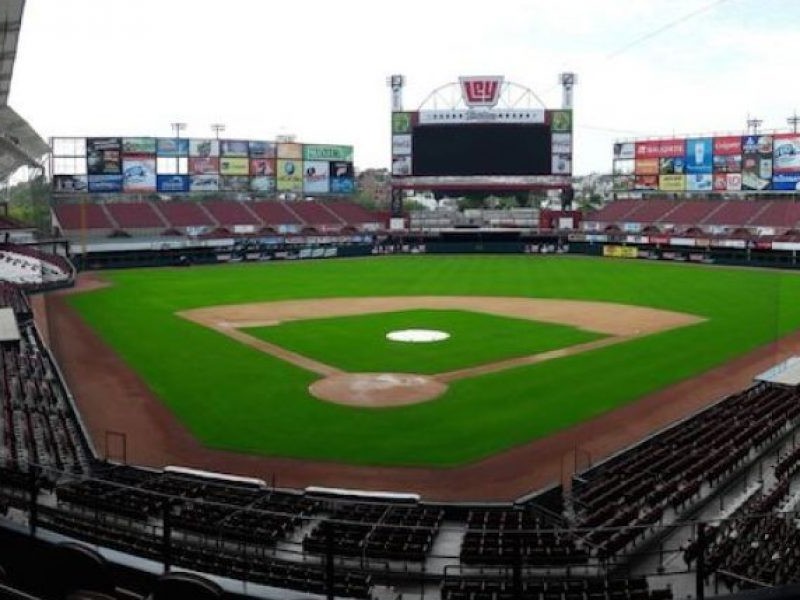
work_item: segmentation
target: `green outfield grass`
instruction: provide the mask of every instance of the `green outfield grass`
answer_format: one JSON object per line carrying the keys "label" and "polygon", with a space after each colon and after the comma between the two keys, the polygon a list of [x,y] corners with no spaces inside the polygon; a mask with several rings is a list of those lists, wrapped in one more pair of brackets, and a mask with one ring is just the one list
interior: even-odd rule
{"label": "green outfield grass", "polygon": [[[434,374],[516,357],[530,355],[600,339],[604,335],[567,326],[460,310],[411,310],[406,311],[331,318],[292,321],[273,326],[243,329],[249,334],[348,372],[388,372]],[[436,329],[449,333],[451,337],[441,342],[416,344],[391,341],[384,336],[390,331],[413,328]]]}
{"label": "green outfield grass", "polygon": [[[69,298],[85,319],[138,373],[203,443],[218,448],[265,454],[386,465],[454,465],[466,463],[583,421],[678,381],[699,374],[800,327],[800,276],[787,272],[571,257],[420,256],[104,272],[114,286]],[[702,323],[555,360],[454,382],[443,396],[429,403],[381,410],[358,409],[322,402],[309,395],[306,388],[317,376],[175,315],[175,311],[214,305],[303,298],[367,296],[484,295],[597,300],[675,310],[707,318]]]}

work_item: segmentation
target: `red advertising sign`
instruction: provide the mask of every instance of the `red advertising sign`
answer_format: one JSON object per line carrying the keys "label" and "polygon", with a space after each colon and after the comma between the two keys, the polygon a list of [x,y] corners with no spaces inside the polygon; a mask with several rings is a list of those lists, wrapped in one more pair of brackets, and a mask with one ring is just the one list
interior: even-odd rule
{"label": "red advertising sign", "polygon": [[647,158],[645,159],[637,159],[635,162],[635,175],[659,175],[659,160]]}
{"label": "red advertising sign", "polygon": [[717,156],[724,155],[738,155],[742,153],[742,140],[741,136],[730,136],[726,137],[717,137],[713,139],[713,155]]}
{"label": "red advertising sign", "polygon": [[460,81],[463,99],[466,105],[471,107],[478,106],[494,106],[498,100],[503,80],[503,76],[482,76],[480,77],[461,77]]}
{"label": "red advertising sign", "polygon": [[190,157],[188,161],[188,169],[190,174],[202,175],[219,173],[219,158],[213,157]]}
{"label": "red advertising sign", "polygon": [[727,191],[727,175],[724,173],[718,173],[713,175],[713,191]]}
{"label": "red advertising sign", "polygon": [[658,188],[659,180],[657,175],[637,175],[635,178],[635,188],[638,190],[657,190]]}
{"label": "red advertising sign", "polygon": [[683,157],[685,153],[685,140],[657,140],[653,141],[636,142],[636,158],[658,158]]}
{"label": "red advertising sign", "polygon": [[251,159],[250,164],[250,176],[264,176],[275,177],[275,159],[267,158],[262,159]]}

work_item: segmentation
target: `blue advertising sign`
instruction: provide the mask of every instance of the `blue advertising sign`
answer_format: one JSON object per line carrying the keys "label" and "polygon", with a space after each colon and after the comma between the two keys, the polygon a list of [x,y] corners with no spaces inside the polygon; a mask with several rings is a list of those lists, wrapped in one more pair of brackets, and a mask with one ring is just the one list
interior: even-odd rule
{"label": "blue advertising sign", "polygon": [[713,177],[711,174],[690,174],[686,176],[686,189],[689,191],[703,191],[708,192],[712,191]]}
{"label": "blue advertising sign", "polygon": [[89,193],[112,193],[121,192],[123,188],[123,176],[121,175],[89,175],[88,182]]}
{"label": "blue advertising sign", "polygon": [[774,173],[772,180],[772,189],[780,191],[800,191],[800,173]]}
{"label": "blue advertising sign", "polygon": [[353,193],[355,189],[353,164],[349,162],[336,161],[330,163],[329,177],[331,193],[342,193],[346,194]]}
{"label": "blue advertising sign", "polygon": [[181,157],[188,156],[189,152],[189,139],[165,138],[159,138],[157,141],[157,155],[164,157]]}
{"label": "blue advertising sign", "polygon": [[189,177],[186,175],[157,175],[157,192],[174,193],[189,192]]}
{"label": "blue advertising sign", "polygon": [[713,138],[698,138],[686,140],[685,172],[688,174],[711,174],[713,169]]}

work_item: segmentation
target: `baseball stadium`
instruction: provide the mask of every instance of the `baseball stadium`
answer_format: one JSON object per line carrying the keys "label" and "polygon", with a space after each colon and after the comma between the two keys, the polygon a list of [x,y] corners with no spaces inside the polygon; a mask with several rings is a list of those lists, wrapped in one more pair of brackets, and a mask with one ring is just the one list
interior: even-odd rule
{"label": "baseball stadium", "polygon": [[[181,137],[184,123],[173,123],[173,137],[107,134],[44,138],[7,103],[26,3],[0,0],[4,54],[0,54],[0,174],[6,183],[24,167],[46,191],[46,225],[24,222],[0,202],[0,597],[13,600],[300,600],[628,600],[797,598],[800,594],[800,260],[800,133],[785,131],[621,139],[608,149],[614,191],[602,206],[578,207],[573,186],[575,73],[560,73],[561,105],[545,106],[533,89],[500,76],[464,76],[434,89],[418,103],[406,102],[404,75],[389,76],[387,211],[358,203],[357,148],[336,140],[311,144],[291,137],[233,139]],[[545,197],[539,206],[454,209],[449,198]],[[410,207],[416,197],[435,198],[436,208]]]}

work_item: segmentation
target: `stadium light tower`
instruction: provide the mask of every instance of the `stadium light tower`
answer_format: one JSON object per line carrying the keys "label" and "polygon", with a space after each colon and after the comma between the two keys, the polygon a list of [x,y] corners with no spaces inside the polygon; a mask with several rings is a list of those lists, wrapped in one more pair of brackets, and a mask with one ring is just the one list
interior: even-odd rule
{"label": "stadium light tower", "polygon": [[577,82],[577,74],[570,72],[567,72],[559,74],[559,82],[562,87],[562,109],[573,109],[573,93],[574,87]]}
{"label": "stadium light tower", "polygon": [[402,92],[405,82],[405,77],[399,74],[395,74],[387,78],[387,85],[391,88],[392,110],[394,112],[403,110]]}
{"label": "stadium light tower", "polygon": [[795,108],[792,116],[787,119],[788,124],[791,125],[795,134],[798,132],[798,124],[800,124],[800,115],[799,117]]}
{"label": "stadium light tower", "polygon": [[181,122],[171,122],[171,126],[175,134],[176,139],[180,139],[180,135],[181,131],[185,130],[188,124]]}
{"label": "stadium light tower", "polygon": [[757,136],[759,129],[764,120],[753,117],[748,116],[747,123],[748,131]]}
{"label": "stadium light tower", "polygon": [[221,131],[222,132],[224,132],[226,127],[225,124],[218,123],[214,123],[210,125],[210,127],[214,133],[216,139],[219,139]]}

